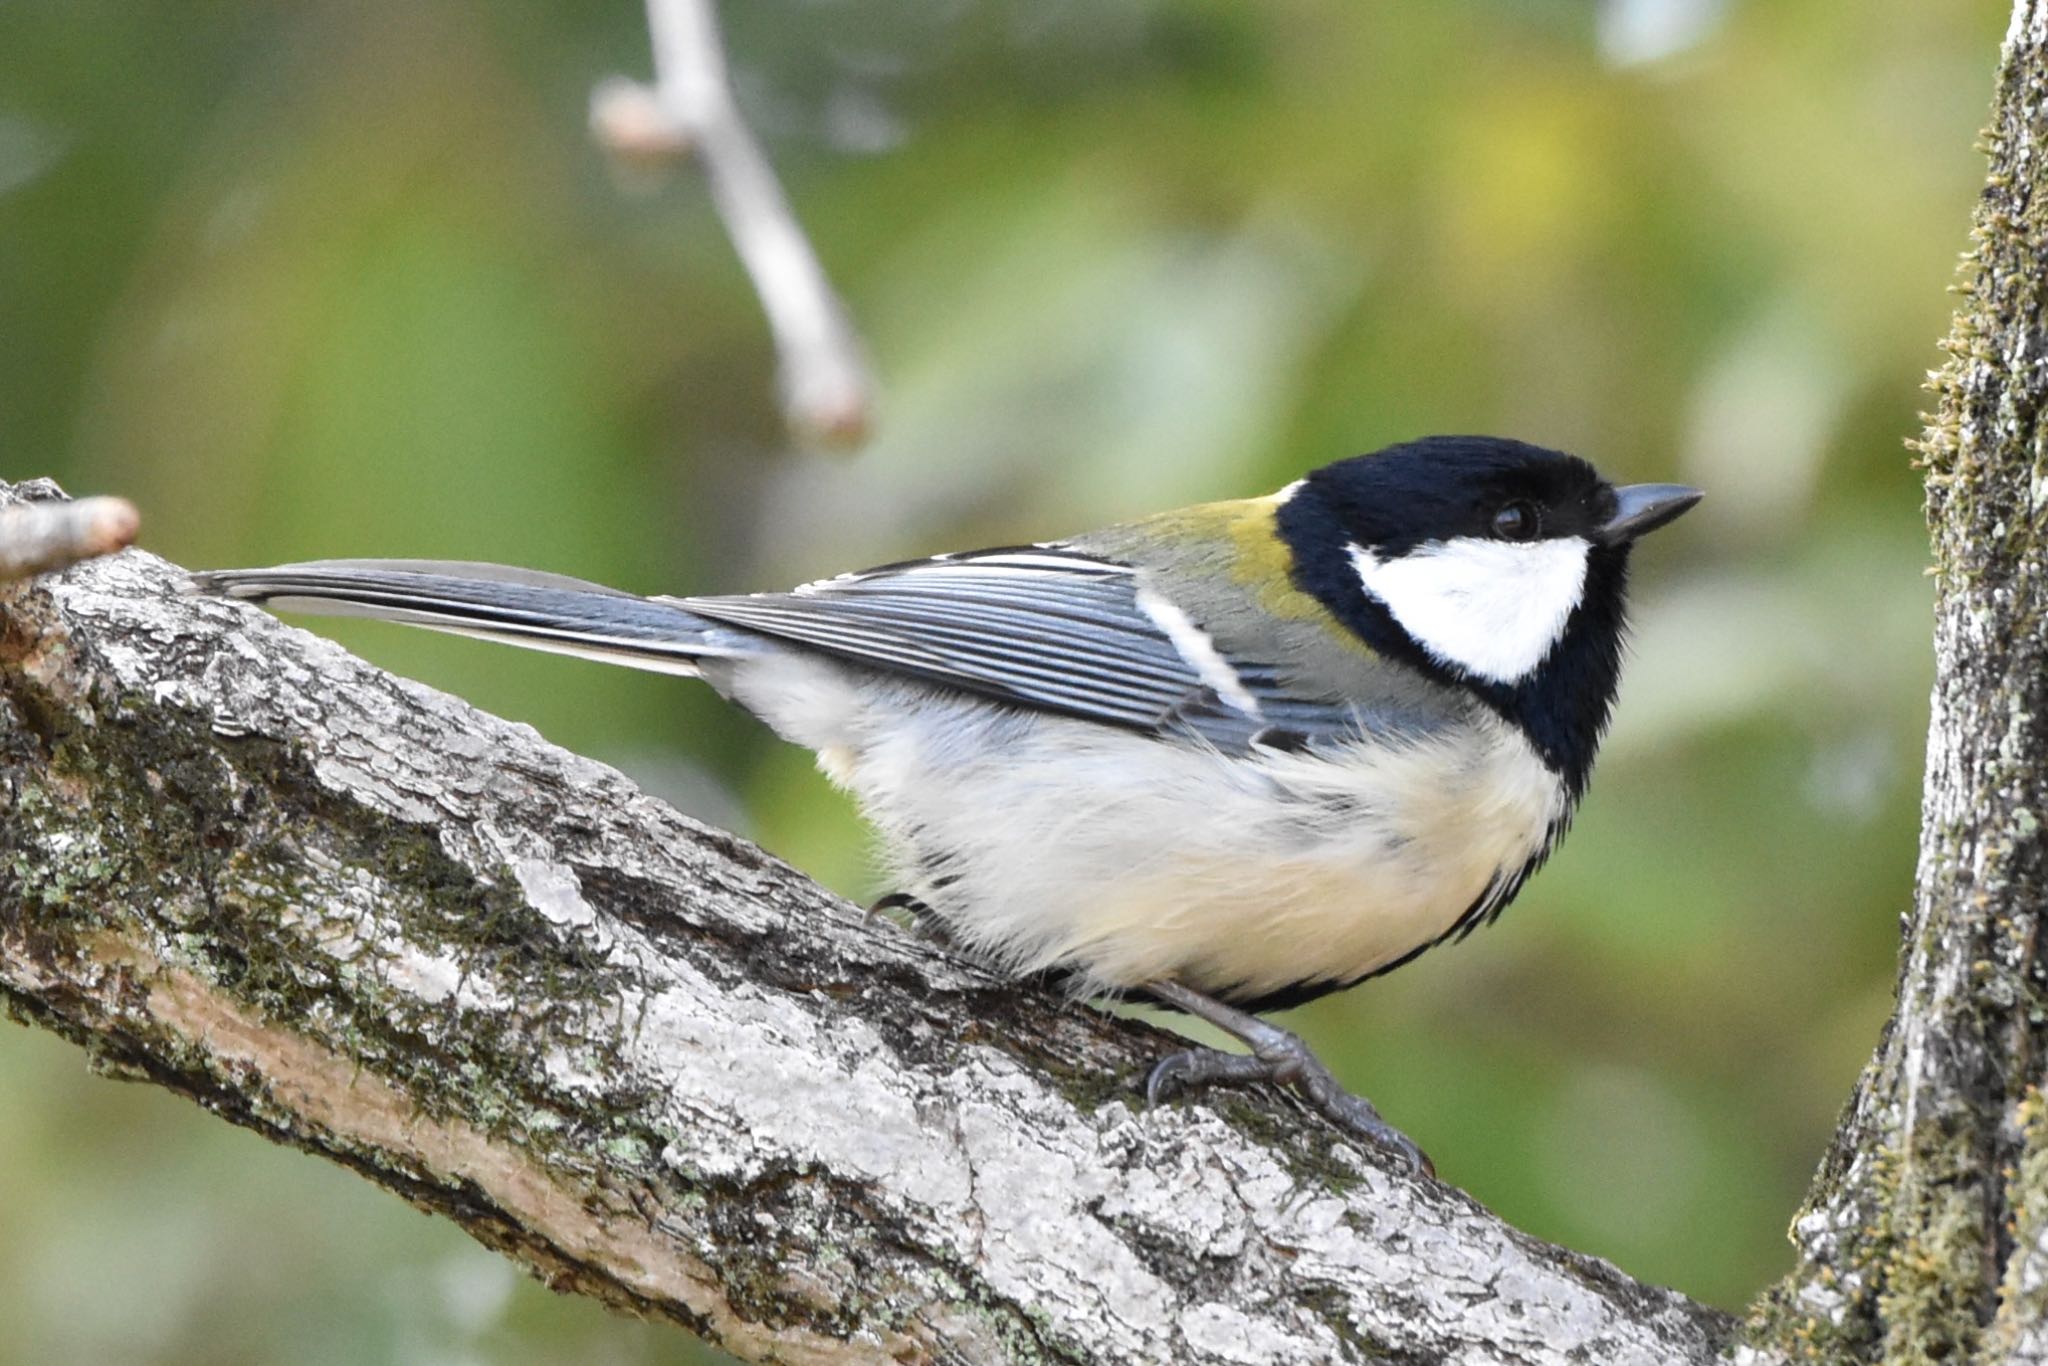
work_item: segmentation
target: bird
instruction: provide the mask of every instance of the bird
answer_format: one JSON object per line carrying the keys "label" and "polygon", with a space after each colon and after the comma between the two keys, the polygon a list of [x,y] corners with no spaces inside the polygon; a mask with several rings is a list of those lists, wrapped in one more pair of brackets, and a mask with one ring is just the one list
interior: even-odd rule
{"label": "bird", "polygon": [[1249,1051],[1185,1047],[1158,1060],[1143,1080],[1149,1103],[1213,1085],[1287,1084],[1340,1129],[1433,1172],[1420,1147],[1342,1085],[1297,1035],[1259,1017],[1388,972],[1497,918],[1562,839],[1586,787],[1618,688],[1632,545],[1698,503],[1701,490],[1671,483],[1615,485],[1575,455],[1495,436],[1429,436],[1322,465],[1271,495],[1190,506],[1063,538],[889,563],[772,593],[649,597],[532,569],[449,561],[329,560],[195,575],[200,590],[282,609],[360,615],[700,679],[787,740],[808,748],[878,830],[898,904],[964,950],[1014,976],[1058,979],[1073,996],[1147,1001],[1209,1021]]}

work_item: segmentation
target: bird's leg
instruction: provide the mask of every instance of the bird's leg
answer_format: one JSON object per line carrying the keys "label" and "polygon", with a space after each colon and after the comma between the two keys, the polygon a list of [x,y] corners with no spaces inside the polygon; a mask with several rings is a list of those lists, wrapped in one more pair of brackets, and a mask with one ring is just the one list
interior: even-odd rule
{"label": "bird's leg", "polygon": [[1173,1053],[1156,1064],[1147,1075],[1145,1089],[1148,1104],[1155,1104],[1175,1090],[1212,1085],[1238,1086],[1264,1081],[1293,1086],[1320,1113],[1346,1131],[1394,1152],[1413,1170],[1434,1176],[1433,1164],[1413,1141],[1384,1121],[1369,1101],[1346,1090],[1297,1035],[1174,982],[1154,981],[1144,989],[1159,1000],[1211,1024],[1243,1042],[1252,1052],[1241,1055],[1200,1047]]}

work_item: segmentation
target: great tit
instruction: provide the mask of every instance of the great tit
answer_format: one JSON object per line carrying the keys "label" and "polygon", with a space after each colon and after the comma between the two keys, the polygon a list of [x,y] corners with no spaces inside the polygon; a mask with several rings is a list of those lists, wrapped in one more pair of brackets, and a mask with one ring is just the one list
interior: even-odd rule
{"label": "great tit", "polygon": [[1164,1058],[1147,1077],[1148,1097],[1206,1083],[1290,1082],[1337,1124],[1426,1166],[1418,1148],[1338,1083],[1296,1036],[1255,1018],[1387,971],[1496,917],[1561,839],[1586,784],[1618,684],[1630,546],[1697,503],[1699,490],[1668,484],[1610,485],[1583,459],[1515,441],[1458,435],[1423,439],[1327,465],[1267,497],[1186,507],[1069,538],[883,565],[771,594],[648,598],[565,577],[491,565],[383,560],[327,561],[198,575],[204,589],[285,609],[364,615],[702,679],[788,740],[807,747],[880,830],[901,895],[961,946],[1017,975],[1054,974],[1077,995],[1146,998],[1206,1019],[1247,1044],[1249,1055],[1193,1048]]}

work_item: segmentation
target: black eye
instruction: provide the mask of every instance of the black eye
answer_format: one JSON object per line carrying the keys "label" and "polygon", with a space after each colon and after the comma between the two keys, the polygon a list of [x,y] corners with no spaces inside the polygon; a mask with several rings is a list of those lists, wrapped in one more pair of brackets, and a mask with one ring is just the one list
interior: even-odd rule
{"label": "black eye", "polygon": [[1491,526],[1493,537],[1506,541],[1518,542],[1534,539],[1540,531],[1540,520],[1537,510],[1529,503],[1517,501],[1504,506],[1495,513]]}

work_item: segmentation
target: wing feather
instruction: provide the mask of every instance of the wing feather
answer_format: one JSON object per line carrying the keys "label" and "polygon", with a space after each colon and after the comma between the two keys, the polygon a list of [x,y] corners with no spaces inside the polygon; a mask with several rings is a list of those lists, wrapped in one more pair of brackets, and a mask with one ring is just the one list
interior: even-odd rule
{"label": "wing feather", "polygon": [[1278,730],[1302,741],[1359,731],[1355,714],[1340,702],[1292,694],[1270,662],[1237,659],[1219,645],[1216,656],[1236,674],[1251,708],[1223,699],[1201,671],[1217,660],[1191,661],[1139,602],[1140,576],[1130,567],[1051,546],[1018,548],[904,563],[812,583],[786,593],[684,598],[672,601],[705,618],[818,649],[849,660],[1029,706],[1154,733],[1190,735],[1235,752]]}

